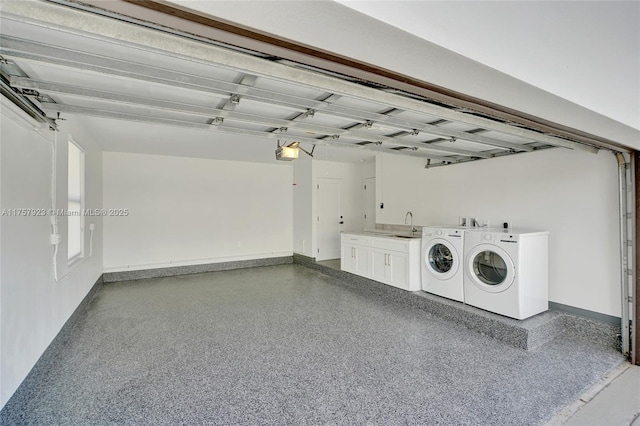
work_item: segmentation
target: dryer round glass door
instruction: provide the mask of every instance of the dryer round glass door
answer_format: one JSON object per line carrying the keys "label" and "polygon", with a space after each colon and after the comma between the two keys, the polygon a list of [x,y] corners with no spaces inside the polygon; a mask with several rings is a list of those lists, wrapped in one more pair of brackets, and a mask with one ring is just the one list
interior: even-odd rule
{"label": "dryer round glass door", "polygon": [[469,253],[468,262],[468,271],[475,285],[485,291],[496,293],[504,291],[509,288],[514,281],[515,277],[515,267],[511,259],[505,251],[496,246],[486,244],[477,246]]}
{"label": "dryer round glass door", "polygon": [[448,241],[441,239],[437,239],[430,242],[426,251],[424,260],[427,266],[428,271],[435,277],[442,280],[448,279],[457,273],[459,265],[459,257],[456,250]]}

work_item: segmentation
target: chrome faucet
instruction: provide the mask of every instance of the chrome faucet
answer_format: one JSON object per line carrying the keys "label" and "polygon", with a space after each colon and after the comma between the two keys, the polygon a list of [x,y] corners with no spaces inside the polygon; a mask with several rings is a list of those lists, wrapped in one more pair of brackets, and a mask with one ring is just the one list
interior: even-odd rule
{"label": "chrome faucet", "polygon": [[411,211],[408,211],[405,216],[405,220],[404,222],[406,226],[407,222],[407,218],[410,217],[411,235],[412,236],[414,236],[414,233],[418,230],[414,227],[413,222],[413,215]]}

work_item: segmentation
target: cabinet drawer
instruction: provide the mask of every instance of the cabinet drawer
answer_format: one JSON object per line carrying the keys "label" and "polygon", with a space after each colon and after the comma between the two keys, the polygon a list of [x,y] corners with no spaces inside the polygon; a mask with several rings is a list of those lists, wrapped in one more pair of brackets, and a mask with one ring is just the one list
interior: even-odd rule
{"label": "cabinet drawer", "polygon": [[351,244],[368,245],[372,245],[372,242],[373,238],[371,237],[364,236],[360,235],[348,234],[342,234],[341,239],[341,243]]}
{"label": "cabinet drawer", "polygon": [[383,238],[377,237],[379,238],[374,238],[373,245],[377,248],[381,248],[381,249],[398,251],[403,252],[409,252],[409,242],[404,240],[399,240],[391,238]]}

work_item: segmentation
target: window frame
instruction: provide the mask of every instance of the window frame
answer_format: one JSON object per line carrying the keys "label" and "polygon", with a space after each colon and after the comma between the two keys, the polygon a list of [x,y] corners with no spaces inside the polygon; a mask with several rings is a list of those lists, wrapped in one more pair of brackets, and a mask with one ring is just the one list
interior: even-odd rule
{"label": "window frame", "polygon": [[[85,222],[83,213],[85,206],[85,166],[86,150],[71,136],[69,136],[67,147],[67,257],[68,267],[76,264],[85,258]],[[69,181],[70,166],[69,157],[69,149],[71,146],[75,147],[79,153],[79,204],[78,213],[80,233],[79,231],[80,248],[79,252],[75,252],[71,257],[69,254],[69,247],[71,239],[70,231],[71,229],[71,212],[69,209],[70,194]]]}

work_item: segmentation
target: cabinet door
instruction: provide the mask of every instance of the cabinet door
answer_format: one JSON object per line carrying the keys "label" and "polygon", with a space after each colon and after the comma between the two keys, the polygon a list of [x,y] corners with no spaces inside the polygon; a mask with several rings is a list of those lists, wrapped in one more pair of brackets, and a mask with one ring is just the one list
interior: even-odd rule
{"label": "cabinet door", "polygon": [[371,258],[371,250],[367,247],[359,246],[355,246],[355,273],[361,276],[366,277],[371,277],[371,270],[370,266]]}
{"label": "cabinet door", "polygon": [[387,272],[386,276],[387,278],[386,282],[391,285],[407,290],[409,289],[409,257],[408,253],[405,253],[389,251],[387,261]]}
{"label": "cabinet door", "polygon": [[372,261],[371,278],[377,281],[383,282],[387,282],[386,276],[387,272],[387,268],[388,256],[387,252],[383,250],[372,250]]}
{"label": "cabinet door", "polygon": [[341,269],[348,272],[356,273],[356,255],[355,257],[356,248],[354,245],[348,244],[341,244]]}

